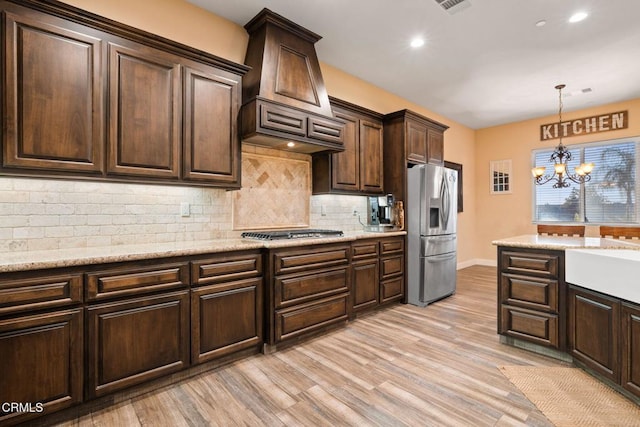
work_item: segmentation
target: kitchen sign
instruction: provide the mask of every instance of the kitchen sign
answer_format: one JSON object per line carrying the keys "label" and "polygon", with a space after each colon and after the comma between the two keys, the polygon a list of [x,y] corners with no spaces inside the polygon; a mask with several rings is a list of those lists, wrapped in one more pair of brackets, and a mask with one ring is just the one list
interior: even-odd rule
{"label": "kitchen sign", "polygon": [[541,125],[540,130],[540,140],[543,141],[557,139],[561,136],[564,138],[573,136],[604,132],[628,128],[628,111],[621,111],[619,112],[609,113],[566,121],[559,123],[554,123]]}

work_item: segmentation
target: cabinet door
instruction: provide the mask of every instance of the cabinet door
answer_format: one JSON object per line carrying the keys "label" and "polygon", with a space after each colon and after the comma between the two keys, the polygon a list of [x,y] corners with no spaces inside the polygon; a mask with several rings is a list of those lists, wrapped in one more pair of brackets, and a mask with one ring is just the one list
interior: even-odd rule
{"label": "cabinet door", "polygon": [[621,336],[622,358],[621,362],[622,368],[622,374],[621,383],[624,388],[640,398],[640,305],[632,304],[623,303],[622,308]]}
{"label": "cabinet door", "polygon": [[202,66],[198,69],[185,68],[184,103],[184,179],[207,182],[231,188],[240,186],[240,142],[238,136],[238,113],[240,101],[240,77],[215,68]]}
{"label": "cabinet door", "polygon": [[358,192],[360,188],[360,182],[359,139],[359,121],[357,116],[338,109],[334,111],[335,117],[345,121],[344,136],[344,145],[345,151],[332,154],[332,189]]}
{"label": "cabinet door", "polygon": [[180,97],[180,67],[178,59],[166,53],[140,45],[132,43],[130,48],[110,42],[109,47],[109,128],[108,173],[112,174],[162,178],[167,179],[179,177],[181,124],[180,119],[181,104]]}
{"label": "cabinet door", "polygon": [[192,291],[191,299],[192,305],[191,321],[192,327],[192,363],[200,363],[247,348],[258,347],[262,342],[262,277],[204,287]]}
{"label": "cabinet door", "polygon": [[87,396],[93,398],[180,370],[189,365],[189,297],[187,291],[133,299],[87,308],[87,361],[88,365]]}
{"label": "cabinet door", "polygon": [[[22,317],[12,318],[0,321],[0,398],[0,402],[33,403],[33,413],[15,414],[0,413],[0,425],[9,420],[13,423],[68,407],[82,400],[83,367],[82,309],[75,309]],[[42,403],[42,409],[39,413],[37,403]]]}
{"label": "cabinet door", "polygon": [[353,262],[352,267],[352,292],[353,310],[357,311],[377,306],[378,304],[379,282],[379,274],[378,276],[379,263],[377,257],[375,259]]}
{"label": "cabinet door", "polygon": [[407,119],[405,132],[407,161],[422,164],[427,163],[428,158],[427,155],[427,127],[423,124]]}
{"label": "cabinet door", "polygon": [[383,129],[381,123],[367,120],[361,120],[359,130],[360,187],[363,192],[370,193],[382,193],[384,180],[383,173]]}
{"label": "cabinet door", "polygon": [[428,129],[427,136],[427,145],[428,163],[440,165],[444,165],[444,142],[443,133],[432,129]]}
{"label": "cabinet door", "polygon": [[572,356],[603,376],[617,383],[620,379],[619,343],[620,305],[618,300],[603,295],[570,286],[569,293],[569,311],[568,328],[569,348]]}
{"label": "cabinet door", "polygon": [[82,26],[68,24],[61,20],[26,10],[19,16],[7,11],[4,17],[4,43],[3,68],[5,72],[2,95],[4,104],[3,149],[3,167],[99,173],[103,171],[103,134],[104,130],[101,76],[103,71],[100,34]]}

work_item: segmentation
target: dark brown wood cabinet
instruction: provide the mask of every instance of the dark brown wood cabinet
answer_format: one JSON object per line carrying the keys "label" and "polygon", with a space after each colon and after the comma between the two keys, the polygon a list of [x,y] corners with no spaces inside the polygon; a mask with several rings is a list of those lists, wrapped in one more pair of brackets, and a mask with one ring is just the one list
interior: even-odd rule
{"label": "dark brown wood cabinet", "polygon": [[2,0],[0,7],[4,22],[2,97],[4,106],[1,174],[63,177],[68,176],[114,181],[157,182],[221,187],[231,189],[240,188],[240,143],[238,127],[242,79],[248,68],[160,37],[96,16],[62,3],[24,1],[24,7]]}
{"label": "dark brown wood cabinet", "polygon": [[263,273],[261,253],[252,252],[230,255],[219,255],[192,261],[191,322],[191,360],[193,364],[201,363],[249,348],[259,350],[263,342]]}
{"label": "dark brown wood cabinet", "polygon": [[414,165],[429,163],[442,165],[444,156],[444,133],[449,127],[407,109],[384,115],[384,186],[385,192],[394,194],[396,200],[406,201],[406,168]]}
{"label": "dark brown wood cabinet", "polygon": [[640,397],[640,305],[626,302],[623,302],[621,308],[621,339],[620,343],[621,349],[621,385],[628,391],[639,397]]}
{"label": "dark brown wood cabinet", "polygon": [[0,425],[11,425],[71,406],[82,401],[84,372],[83,367],[84,348],[83,341],[83,300],[82,275],[74,272],[48,271],[4,273],[0,277],[0,361],[0,402],[30,404],[21,412],[6,412],[0,407]]}
{"label": "dark brown wood cabinet", "polygon": [[180,59],[174,55],[136,43],[123,41],[119,43],[111,42],[108,46],[109,89],[108,103],[109,107],[108,174],[141,176],[168,179],[178,179],[180,174],[181,154],[180,149],[181,113],[181,78]]}
{"label": "dark brown wood cabinet", "polygon": [[104,116],[102,78],[104,67],[101,60],[104,42],[101,33],[81,25],[68,23],[62,19],[14,5],[0,3],[0,7],[7,9],[3,15],[3,57],[4,80],[2,84],[2,95],[4,107],[2,142],[2,168],[21,170],[38,170],[74,173],[101,174],[104,168]]}
{"label": "dark brown wood cabinet", "polygon": [[381,239],[368,239],[352,243],[352,315],[364,310],[373,309],[382,305],[403,299],[405,294],[404,277],[404,236],[395,236]]}
{"label": "dark brown wood cabinet", "polygon": [[80,307],[49,312],[6,318],[0,321],[0,402],[31,403],[30,412],[16,413],[0,411],[0,425],[10,425],[72,406],[82,401],[83,395],[83,328],[82,323],[83,311]]}
{"label": "dark brown wood cabinet", "polygon": [[268,274],[266,323],[267,327],[267,343],[273,345],[296,338],[302,337],[347,320],[348,316],[351,282],[349,260],[349,244],[324,244],[317,245],[269,250],[268,255]]}
{"label": "dark brown wood cabinet", "polygon": [[384,192],[383,159],[383,136],[382,115],[335,98],[331,98],[334,117],[344,121],[344,151],[337,153],[316,153],[313,157],[313,194],[334,193],[357,194],[380,194]]}
{"label": "dark brown wood cabinet", "polygon": [[352,313],[379,306],[379,243],[377,239],[369,239],[352,244]]}
{"label": "dark brown wood cabinet", "polygon": [[217,183],[228,188],[240,188],[240,170],[241,166],[240,141],[238,135],[238,120],[241,92],[241,77],[216,67],[196,63],[184,68],[183,121],[183,177],[186,181]]}
{"label": "dark brown wood cabinet", "polygon": [[563,350],[566,346],[565,327],[565,310],[564,255],[563,251],[498,247],[498,332],[504,335],[532,342],[544,346]]}
{"label": "dark brown wood cabinet", "polygon": [[88,399],[97,397],[119,390],[189,367],[189,292],[184,291],[134,298],[91,306],[87,310],[86,326],[87,338],[87,360],[88,366],[86,394]]}
{"label": "dark brown wood cabinet", "polygon": [[574,358],[605,377],[617,383],[620,383],[620,350],[619,346],[620,330],[620,300],[574,286],[569,286],[568,299],[568,327],[569,349],[570,353]]}

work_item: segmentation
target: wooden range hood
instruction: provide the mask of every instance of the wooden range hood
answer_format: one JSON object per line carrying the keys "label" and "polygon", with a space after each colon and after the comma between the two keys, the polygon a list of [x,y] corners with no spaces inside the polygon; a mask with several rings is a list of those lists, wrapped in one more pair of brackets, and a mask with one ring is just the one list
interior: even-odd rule
{"label": "wooden range hood", "polygon": [[[243,78],[243,105],[241,111],[241,134],[243,142],[305,153],[324,151],[343,151],[344,123],[333,116],[314,46],[322,38],[266,8],[244,26],[250,37],[244,64],[252,68]],[[289,141],[295,143],[293,147],[288,146]]]}

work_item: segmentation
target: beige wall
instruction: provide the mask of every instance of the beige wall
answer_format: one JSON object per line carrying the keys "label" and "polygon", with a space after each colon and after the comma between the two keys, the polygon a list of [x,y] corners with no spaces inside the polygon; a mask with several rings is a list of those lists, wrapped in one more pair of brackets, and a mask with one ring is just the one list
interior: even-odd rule
{"label": "beige wall", "polygon": [[[536,233],[536,228],[532,221],[532,198],[531,153],[533,149],[552,147],[557,144],[557,140],[540,142],[539,137],[540,125],[557,121],[557,115],[483,129],[476,131],[476,165],[475,186],[472,191],[476,192],[477,220],[475,256],[480,259],[495,260],[495,248],[491,244],[492,240],[518,235]],[[606,105],[567,113],[563,111],[563,121],[624,110],[629,110],[629,129],[566,138],[562,141],[567,145],[640,135],[640,98],[626,102]],[[490,195],[490,160],[511,159],[513,168],[512,193],[504,195]],[[587,235],[598,236],[598,227],[587,227]]]}
{"label": "beige wall", "polygon": [[[135,0],[65,0],[65,2],[97,14],[194,47],[239,63],[243,63],[248,37],[242,27],[181,0]],[[459,215],[459,252],[458,259],[461,264],[469,263],[474,259],[475,235],[475,203],[472,177],[476,175],[475,166],[474,131],[361,80],[327,64],[321,63],[322,71],[329,94],[382,113],[408,108],[448,125],[450,129],[445,133],[445,159],[463,164],[464,180],[464,201],[465,211]]]}

